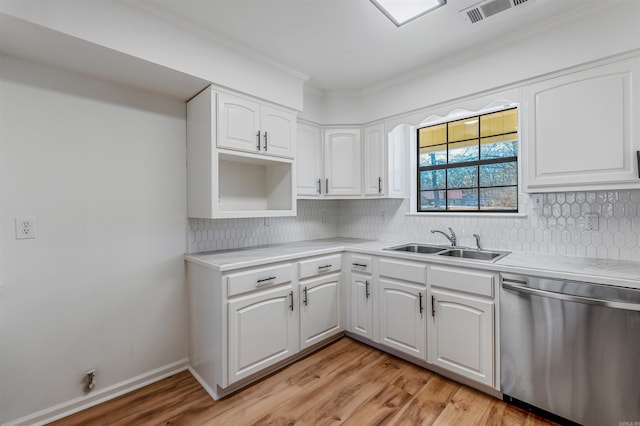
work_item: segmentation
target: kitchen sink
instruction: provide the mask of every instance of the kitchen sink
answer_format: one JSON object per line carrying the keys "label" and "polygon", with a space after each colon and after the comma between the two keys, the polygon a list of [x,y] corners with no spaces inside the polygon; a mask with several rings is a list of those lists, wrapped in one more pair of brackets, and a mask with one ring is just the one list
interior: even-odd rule
{"label": "kitchen sink", "polygon": [[411,243],[402,245],[388,248],[384,250],[395,251],[406,252],[428,254],[434,254],[445,251],[446,247],[424,244]]}
{"label": "kitchen sink", "polygon": [[467,249],[465,248],[459,249],[450,249],[446,251],[440,252],[437,255],[474,260],[491,261],[493,262],[509,254],[509,252],[487,250]]}
{"label": "kitchen sink", "polygon": [[409,243],[383,249],[385,250],[399,252],[413,253],[430,255],[445,256],[467,260],[483,261],[488,262],[494,262],[508,255],[510,252],[491,250],[481,250],[463,247],[456,247],[435,245],[415,243]]}

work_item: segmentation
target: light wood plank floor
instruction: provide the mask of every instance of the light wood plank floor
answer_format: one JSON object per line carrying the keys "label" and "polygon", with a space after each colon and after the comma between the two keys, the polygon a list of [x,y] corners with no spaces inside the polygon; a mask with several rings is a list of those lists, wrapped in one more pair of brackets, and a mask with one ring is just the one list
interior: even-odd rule
{"label": "light wood plank floor", "polygon": [[518,410],[494,398],[345,337],[247,388],[219,401],[213,401],[188,371],[183,372],[128,394],[57,421],[54,425],[293,425],[328,425],[332,424],[361,425],[547,425],[551,423]]}

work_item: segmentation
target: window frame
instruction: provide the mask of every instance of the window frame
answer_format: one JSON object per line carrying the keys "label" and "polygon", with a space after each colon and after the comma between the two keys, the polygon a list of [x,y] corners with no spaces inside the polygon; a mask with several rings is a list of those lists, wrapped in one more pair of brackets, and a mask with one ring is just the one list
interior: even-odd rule
{"label": "window frame", "polygon": [[[490,215],[494,214],[501,215],[520,215],[520,192],[521,178],[520,167],[521,145],[520,141],[521,135],[521,128],[520,124],[522,112],[519,104],[506,101],[497,101],[478,111],[455,110],[445,117],[431,116],[417,126],[414,133],[415,137],[414,153],[415,162],[412,166],[415,173],[415,186],[413,190],[412,198],[415,197],[411,211],[418,214],[453,214]],[[481,117],[499,112],[509,111],[514,109],[517,111],[517,128],[515,140],[517,148],[516,156],[484,159],[481,158],[482,139],[481,130]],[[463,167],[476,167],[476,185],[469,188],[476,191],[478,202],[476,208],[449,208],[449,190],[463,190],[468,188],[449,187],[448,180],[448,170],[455,169]],[[445,141],[444,145],[446,152],[446,163],[429,166],[420,166],[420,129],[436,126],[446,124]],[[433,189],[433,191],[443,191],[445,195],[445,209],[422,210],[421,171],[445,170],[445,184],[443,189]],[[483,165],[515,163],[516,168],[515,177],[515,185],[481,186],[480,170]],[[516,189],[515,209],[482,209],[480,202],[480,189],[503,188],[512,188]],[[449,142],[449,123],[475,118],[478,120],[478,133],[477,138]],[[478,159],[453,163],[449,163],[449,148],[450,144],[472,141],[477,140],[478,154]],[[514,133],[508,132],[500,134],[485,136],[485,138],[498,137]]]}

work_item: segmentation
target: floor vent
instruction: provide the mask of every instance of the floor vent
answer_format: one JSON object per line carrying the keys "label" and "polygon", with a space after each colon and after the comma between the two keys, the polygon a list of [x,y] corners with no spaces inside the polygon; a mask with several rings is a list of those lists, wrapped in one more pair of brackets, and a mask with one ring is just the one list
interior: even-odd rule
{"label": "floor vent", "polygon": [[464,21],[470,24],[474,24],[499,13],[504,11],[526,3],[532,2],[534,0],[485,0],[469,8],[460,11],[460,15],[463,17]]}

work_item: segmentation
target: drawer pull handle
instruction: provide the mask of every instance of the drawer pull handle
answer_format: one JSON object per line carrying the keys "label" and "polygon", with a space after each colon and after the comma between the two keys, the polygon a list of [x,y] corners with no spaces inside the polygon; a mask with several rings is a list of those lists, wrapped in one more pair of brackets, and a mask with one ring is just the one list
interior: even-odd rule
{"label": "drawer pull handle", "polygon": [[419,294],[419,312],[421,315],[422,317],[423,309],[424,311],[422,296],[423,298],[421,291]]}
{"label": "drawer pull handle", "polygon": [[323,270],[329,268],[333,267],[332,266],[332,264],[328,264],[326,265],[318,266],[318,270]]}
{"label": "drawer pull handle", "polygon": [[435,317],[435,298],[432,294],[432,317]]}
{"label": "drawer pull handle", "polygon": [[277,278],[274,276],[270,277],[257,280],[257,284],[261,284],[265,282],[274,280]]}
{"label": "drawer pull handle", "polygon": [[293,292],[292,290],[289,294],[290,299],[290,303],[289,307],[292,312],[294,309],[294,303]]}
{"label": "drawer pull handle", "polygon": [[367,264],[356,263],[352,263],[353,266],[358,267],[366,268],[367,266]]}
{"label": "drawer pull handle", "polygon": [[366,280],[365,283],[365,297],[367,300],[370,296],[369,288],[370,284],[368,280]]}
{"label": "drawer pull handle", "polygon": [[268,150],[268,146],[267,131],[264,131],[263,135],[264,139],[264,151],[266,152]]}
{"label": "drawer pull handle", "polygon": [[381,194],[382,192],[382,179],[380,176],[378,179],[378,193]]}
{"label": "drawer pull handle", "polygon": [[640,177],[640,150],[638,151],[637,152],[637,158],[638,174],[639,179]]}
{"label": "drawer pull handle", "polygon": [[308,292],[307,287],[304,287],[303,292],[303,302],[306,307],[308,304]]}
{"label": "drawer pull handle", "polygon": [[320,194],[322,193],[321,188],[321,179],[318,179],[317,182],[317,193]]}
{"label": "drawer pull handle", "polygon": [[256,135],[257,139],[257,150],[259,151],[261,150],[261,146],[260,137],[261,133],[259,130]]}

